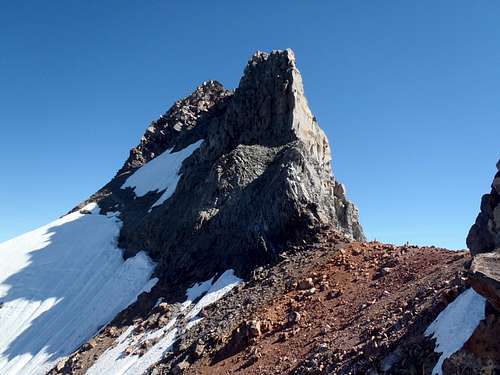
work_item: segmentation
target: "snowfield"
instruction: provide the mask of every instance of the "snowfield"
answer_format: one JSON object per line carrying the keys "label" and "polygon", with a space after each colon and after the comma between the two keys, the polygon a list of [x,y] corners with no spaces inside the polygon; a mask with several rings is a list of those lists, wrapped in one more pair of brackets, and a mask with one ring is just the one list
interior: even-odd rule
{"label": "snowfield", "polygon": [[485,317],[485,299],[471,288],[469,288],[458,296],[457,298],[444,309],[425,331],[426,335],[436,339],[436,345],[435,352],[442,354],[432,372],[433,375],[442,375],[442,365],[445,359],[449,357],[461,348],[470,337],[478,325]]}
{"label": "snowfield", "polygon": [[192,144],[177,152],[170,152],[173,150],[167,150],[138,169],[128,178],[121,187],[123,189],[128,188],[132,188],[136,196],[141,197],[145,195],[149,192],[164,192],[161,196],[151,207],[158,206],[165,202],[174,192],[180,178],[179,171],[183,161],[193,153],[202,144],[202,139]]}
{"label": "snowfield", "polygon": [[[91,368],[87,371],[86,375],[99,375],[103,374],[124,375],[143,375],[149,367],[159,361],[167,353],[178,338],[203,319],[197,315],[203,308],[217,301],[242,281],[235,276],[233,270],[227,270],[214,282],[214,278],[194,285],[186,291],[186,299],[180,306],[178,311],[164,327],[148,332],[135,332],[133,324],[117,338],[114,345],[100,356]],[[141,356],[133,351],[129,354],[126,353],[127,348],[139,349],[146,340],[151,340],[156,343]],[[187,323],[183,324],[177,321],[181,312],[185,317]]]}
{"label": "snowfield", "polygon": [[143,251],[124,261],[121,250],[116,247],[116,239],[122,223],[115,215],[99,215],[97,204],[89,204],[82,211],[69,214],[45,226],[0,244],[0,375],[24,374],[44,374],[62,357],[67,356],[88,340],[121,311],[134,301],[141,292],[149,290],[158,280],[150,279],[155,265]]}

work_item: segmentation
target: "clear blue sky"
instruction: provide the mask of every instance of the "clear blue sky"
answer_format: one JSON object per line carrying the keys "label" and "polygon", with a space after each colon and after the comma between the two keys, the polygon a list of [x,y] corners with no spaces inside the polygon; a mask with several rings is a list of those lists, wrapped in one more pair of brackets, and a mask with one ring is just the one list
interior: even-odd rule
{"label": "clear blue sky", "polygon": [[398,243],[405,242],[460,248],[465,246],[465,236],[479,209],[480,196],[489,189],[500,152],[500,5],[499,1],[431,0],[409,1],[251,1],[64,1],[4,1],[0,7],[0,142],[2,161],[0,184],[0,240],[4,240],[51,221],[93,193],[113,176],[150,122],[205,80],[216,79],[231,89],[236,86],[247,60],[255,50],[294,48],[311,108],[332,142],[335,175],[346,184],[350,198],[357,204],[368,238]]}

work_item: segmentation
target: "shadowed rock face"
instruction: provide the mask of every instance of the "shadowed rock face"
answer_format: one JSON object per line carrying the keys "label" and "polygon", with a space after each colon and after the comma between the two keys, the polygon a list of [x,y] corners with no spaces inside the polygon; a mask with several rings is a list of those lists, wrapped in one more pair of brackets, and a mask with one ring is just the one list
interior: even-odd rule
{"label": "shadowed rock face", "polygon": [[490,193],[482,196],[480,212],[476,219],[475,223],[471,228],[467,238],[467,245],[473,254],[488,252],[500,247],[500,159],[497,163],[497,171],[492,184],[492,189]]}
{"label": "shadowed rock face", "polygon": [[500,330],[500,159],[497,165],[497,172],[493,180],[491,193],[483,196],[481,202],[481,210],[467,237],[467,244],[473,256],[468,275],[467,283],[478,293],[485,297],[487,301],[485,312],[486,317],[477,328],[461,349],[452,355],[444,364],[444,375],[460,373],[469,374],[487,373],[496,374],[500,372],[499,342],[498,337]]}
{"label": "shadowed rock face", "polygon": [[[159,273],[168,280],[209,278],[215,273],[232,267],[243,273],[252,266],[269,261],[290,244],[326,225],[331,226],[357,240],[364,240],[356,207],[346,199],[344,187],[332,176],[330,150],[327,138],[310,112],[303,90],[302,81],[292,50],[255,54],[248,63],[237,89],[232,93],[214,81],[205,82],[190,96],[177,102],[168,112],[148,128],[139,145],[131,151],[129,158],[112,181],[90,199],[98,202],[104,211],[119,210],[124,223],[119,242],[128,256],[144,249],[159,262]],[[151,207],[163,192],[151,192],[137,198],[132,189],[121,189],[126,179],[138,168],[167,150],[179,151],[201,139],[201,146],[181,164],[179,181],[172,196],[158,207]]]}
{"label": "shadowed rock face", "polygon": [[488,299],[491,304],[500,312],[500,159],[497,163],[497,172],[493,180],[491,193],[483,196],[481,202],[481,211],[478,216],[475,223],[471,228],[467,238],[467,244],[473,256],[473,261],[470,269],[469,282],[474,289]]}
{"label": "shadowed rock face", "polygon": [[483,196],[481,202],[481,211],[478,216],[467,237],[467,244],[474,256],[470,269],[469,276],[469,282],[476,291],[484,296],[497,311],[500,312],[500,159],[497,163],[497,172],[493,180],[491,193]]}

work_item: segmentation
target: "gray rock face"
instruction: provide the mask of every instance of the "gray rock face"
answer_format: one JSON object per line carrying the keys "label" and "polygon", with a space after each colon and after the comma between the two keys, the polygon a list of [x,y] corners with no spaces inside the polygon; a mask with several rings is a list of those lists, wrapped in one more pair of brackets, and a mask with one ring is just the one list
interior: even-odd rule
{"label": "gray rock face", "polygon": [[491,193],[483,196],[481,202],[481,210],[474,224],[470,230],[467,239],[467,244],[473,256],[473,260],[471,266],[469,276],[469,283],[475,290],[486,298],[490,303],[494,307],[500,312],[500,160],[496,163],[497,171],[493,181]]}
{"label": "gray rock face", "polygon": [[477,254],[474,258],[470,269],[469,282],[474,289],[483,296],[500,312],[500,249],[492,252]]}
{"label": "gray rock face", "polygon": [[[345,189],[332,175],[330,150],[327,138],[310,112],[303,90],[302,81],[292,50],[267,53],[258,52],[250,60],[238,87],[234,92],[226,90],[219,83],[212,81],[206,82],[187,98],[179,101],[163,116],[148,128],[139,145],[131,151],[129,158],[113,180],[90,199],[98,202],[104,211],[119,210],[124,223],[119,242],[127,255],[144,249],[159,262],[159,271],[164,278],[179,281],[180,278],[197,279],[210,277],[216,272],[231,268],[243,273],[252,266],[271,260],[289,244],[317,231],[323,226],[332,226],[358,241],[364,239],[356,207],[345,198]],[[199,140],[204,142],[182,164],[179,181],[174,194],[160,206],[151,208],[162,192],[152,192],[137,198],[131,189],[121,189],[123,182],[138,168],[168,149],[180,150]]]}
{"label": "gray rock face", "polygon": [[497,163],[497,171],[492,184],[492,189],[490,193],[483,196],[481,202],[480,212],[476,219],[475,223],[471,228],[467,237],[467,245],[473,254],[488,252],[500,247],[500,159]]}

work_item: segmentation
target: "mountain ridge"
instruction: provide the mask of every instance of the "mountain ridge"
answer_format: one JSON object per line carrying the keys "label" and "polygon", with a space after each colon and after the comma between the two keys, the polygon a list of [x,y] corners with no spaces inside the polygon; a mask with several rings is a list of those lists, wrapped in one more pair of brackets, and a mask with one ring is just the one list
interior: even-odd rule
{"label": "mountain ridge", "polygon": [[[292,50],[255,53],[247,64],[238,87],[233,91],[226,90],[217,81],[208,81],[199,86],[191,95],[176,102],[166,113],[148,127],[139,145],[131,150],[129,157],[114,179],[88,200],[98,202],[104,213],[118,209],[124,222],[119,242],[127,257],[133,255],[139,250],[144,249],[160,262],[159,269],[165,269],[165,274],[176,272],[193,273],[193,280],[208,277],[227,268],[234,268],[244,273],[258,263],[265,263],[277,255],[287,242],[311,234],[322,225],[336,226],[355,239],[364,239],[356,207],[345,198],[345,187],[333,178],[328,141],[310,111],[304,96],[302,81]],[[175,154],[194,142],[204,140],[180,166],[178,183],[169,194],[169,199],[161,205],[155,205],[161,195],[153,189],[143,196],[134,195],[134,188],[123,189],[126,180],[141,167],[165,152]],[[209,268],[202,274],[192,269],[185,254],[197,258],[196,263],[212,264],[216,258],[220,263]],[[162,231],[163,227],[170,227],[168,233]],[[142,238],[139,233],[148,233]]]}
{"label": "mountain ridge", "polygon": [[[247,63],[237,89],[228,91],[218,81],[205,81],[149,126],[114,177],[101,189],[57,221],[0,245],[0,315],[0,372],[8,374],[73,374],[118,374],[135,375],[236,373],[251,374],[354,374],[387,375],[406,374],[445,375],[500,371],[498,333],[500,325],[499,186],[500,161],[490,192],[482,198],[481,211],[467,238],[471,252],[453,252],[433,247],[400,246],[365,240],[356,206],[347,199],[345,187],[334,176],[329,142],[308,106],[294,53],[290,49],[255,53]],[[81,313],[93,317],[82,321]]]}

